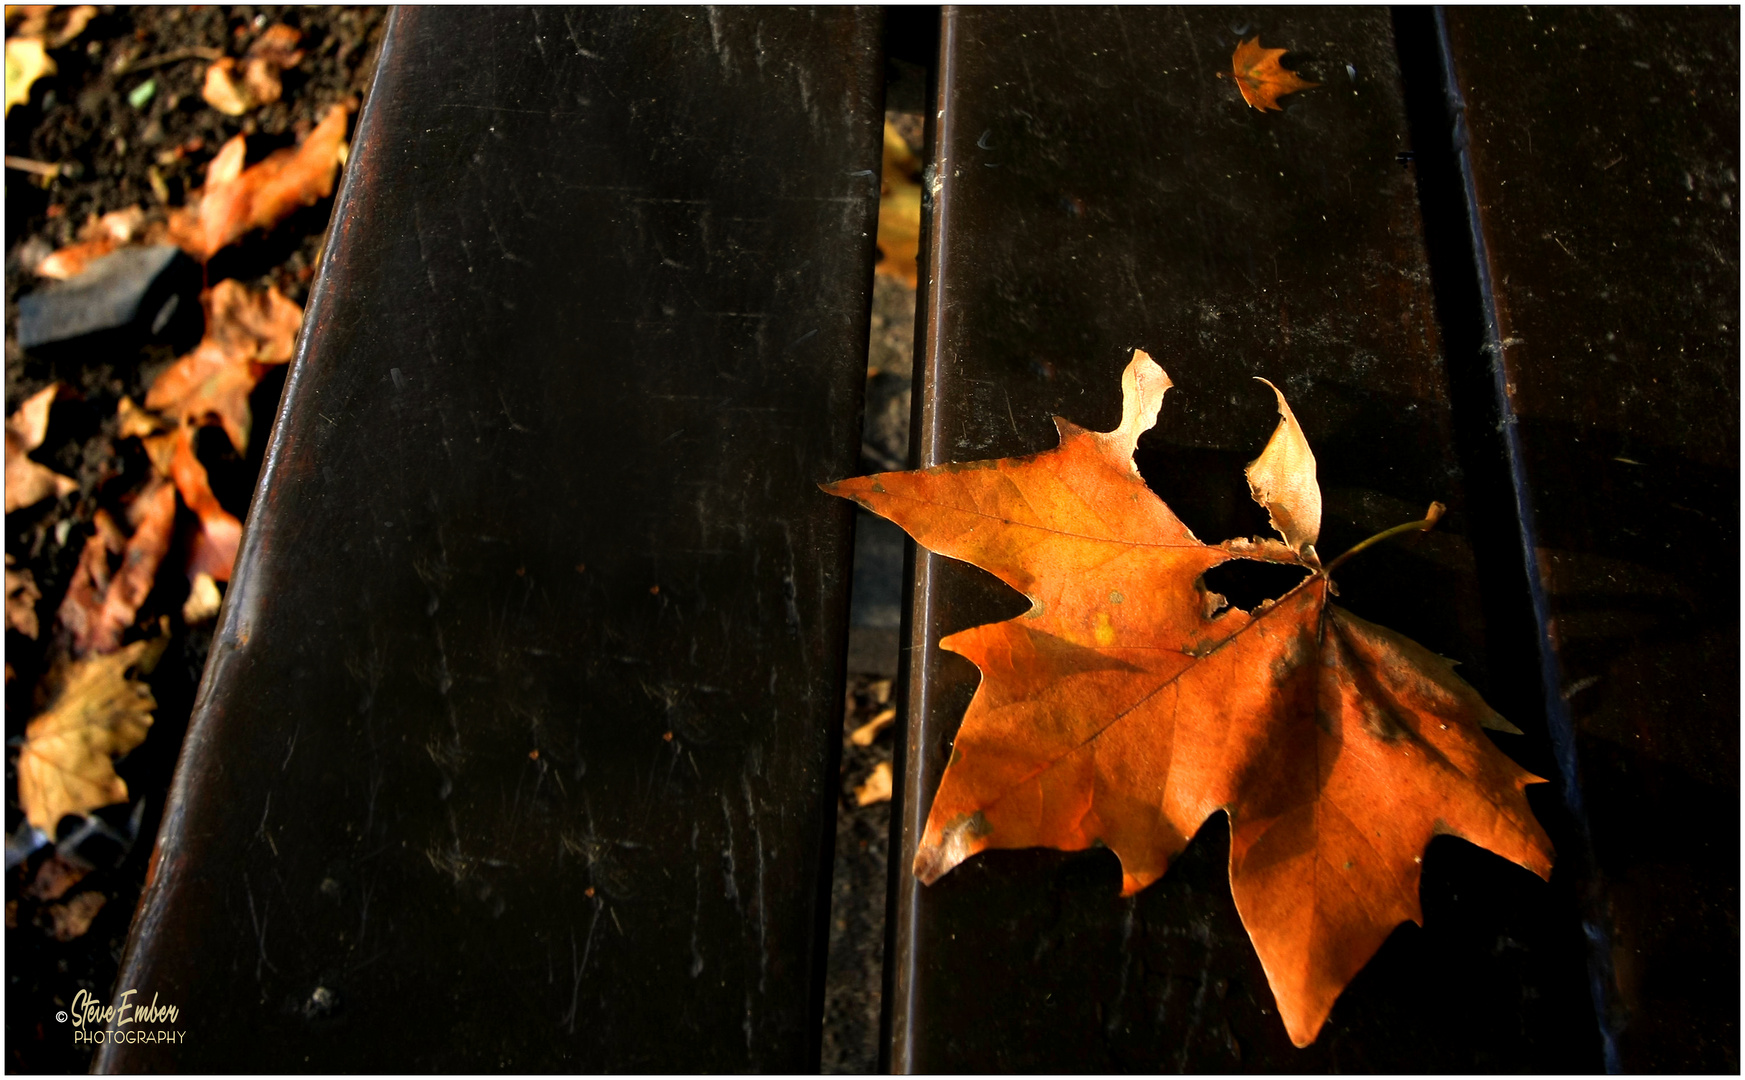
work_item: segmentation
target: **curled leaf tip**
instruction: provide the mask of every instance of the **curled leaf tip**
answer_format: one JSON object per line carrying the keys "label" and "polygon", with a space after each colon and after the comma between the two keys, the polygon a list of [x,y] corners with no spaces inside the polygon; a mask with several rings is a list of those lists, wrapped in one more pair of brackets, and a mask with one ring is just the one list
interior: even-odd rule
{"label": "curled leaf tip", "polygon": [[1270,523],[1292,549],[1301,554],[1310,553],[1318,537],[1322,514],[1322,499],[1316,476],[1316,463],[1302,430],[1281,392],[1266,379],[1256,377],[1276,393],[1280,421],[1260,456],[1247,467],[1246,474],[1254,500],[1268,511]]}
{"label": "curled leaf tip", "polygon": [[1173,385],[1166,372],[1143,350],[1136,349],[1122,376],[1123,410],[1121,424],[1109,435],[1130,455],[1136,447],[1139,435],[1155,425],[1164,395]]}

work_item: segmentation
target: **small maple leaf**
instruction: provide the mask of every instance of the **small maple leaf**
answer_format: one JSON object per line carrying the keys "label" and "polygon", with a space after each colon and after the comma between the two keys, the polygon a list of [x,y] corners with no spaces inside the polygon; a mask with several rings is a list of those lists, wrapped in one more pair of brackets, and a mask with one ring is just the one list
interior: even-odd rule
{"label": "small maple leaf", "polygon": [[78,481],[57,473],[29,458],[28,453],[40,446],[46,437],[50,409],[59,391],[57,382],[29,397],[5,423],[5,482],[4,509],[6,513],[35,504],[46,498],[64,496],[78,490]]}
{"label": "small maple leaf", "polygon": [[1277,100],[1285,95],[1321,85],[1304,80],[1281,64],[1280,59],[1289,50],[1261,48],[1257,36],[1238,44],[1232,58],[1233,77],[1245,101],[1260,112],[1269,109],[1283,111]]}
{"label": "small maple leaf", "polygon": [[918,281],[918,250],[920,226],[921,190],[917,180],[921,167],[906,142],[889,121],[885,123],[877,238],[880,255],[874,271],[896,278],[914,289]]}
{"label": "small maple leaf", "polygon": [[[1338,995],[1401,921],[1422,921],[1418,887],[1422,851],[1436,834],[1456,834],[1548,877],[1553,853],[1522,792],[1535,778],[1498,751],[1478,728],[1515,731],[1453,673],[1453,664],[1403,637],[1331,605],[1333,562],[1323,567],[1315,554],[1321,495],[1307,441],[1280,394],[1280,426],[1248,472],[1251,489],[1285,539],[1204,544],[1146,487],[1131,459],[1140,433],[1154,425],[1169,379],[1142,351],[1123,374],[1123,419],[1111,433],[1090,432],[1058,417],[1059,447],[1033,455],[842,480],[824,487],[900,524],[920,545],[987,570],[1033,602],[1023,617],[950,634],[940,645],[973,661],[984,676],[962,723],[914,859],[916,877],[931,884],[965,859],[988,848],[1111,848],[1121,861],[1124,895],[1155,882],[1209,816],[1222,809],[1231,823],[1231,889],[1295,1044],[1312,1042]],[[1311,573],[1286,595],[1251,612],[1229,607],[1202,584],[1205,572],[1233,558],[1298,565]],[[1372,538],[1347,555],[1396,532],[1429,527],[1440,509],[1426,518]]]}
{"label": "small maple leaf", "polygon": [[31,825],[52,837],[60,818],[128,800],[127,784],[113,771],[112,756],[129,752],[143,740],[151,724],[155,701],[147,685],[126,676],[129,669],[148,672],[163,652],[167,638],[138,641],[121,650],[77,661],[61,675],[59,691],[47,709],[29,723],[17,763],[18,797]]}

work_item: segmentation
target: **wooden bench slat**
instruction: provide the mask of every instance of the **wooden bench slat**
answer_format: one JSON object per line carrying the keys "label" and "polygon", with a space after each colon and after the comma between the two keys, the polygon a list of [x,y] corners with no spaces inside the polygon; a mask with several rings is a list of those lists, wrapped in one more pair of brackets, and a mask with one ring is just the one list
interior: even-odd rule
{"label": "wooden bench slat", "polygon": [[1504,369],[1536,531],[1560,680],[1550,691],[1568,713],[1600,878],[1591,918],[1615,999],[1618,1064],[1626,1072],[1730,1072],[1739,1068],[1739,533],[1738,10],[1572,9],[1511,12],[1450,8],[1447,23],[1494,285]]}
{"label": "wooden bench slat", "polygon": [[[1440,500],[1452,507],[1443,527],[1416,546],[1373,551],[1340,575],[1344,605],[1461,661],[1467,678],[1490,696],[1535,702],[1537,689],[1499,686],[1487,662],[1484,589],[1469,546],[1463,483],[1412,174],[1399,157],[1411,149],[1390,22],[1386,11],[1267,11],[1259,20],[1216,11],[995,9],[948,10],[942,42],[923,355],[917,440],[922,465],[1031,452],[1053,445],[1052,413],[1106,431],[1119,419],[1119,374],[1134,346],[1149,350],[1176,382],[1138,458],[1145,475],[1202,539],[1265,531],[1240,474],[1273,428],[1274,400],[1252,377],[1265,375],[1285,390],[1316,451],[1328,507],[1321,549],[1331,554]],[[1291,1047],[1228,893],[1226,824],[1215,817],[1160,883],[1125,901],[1111,853],[987,852],[925,888],[906,872],[955,732],[979,677],[970,663],[936,648],[943,634],[1018,614],[1024,601],[980,571],[921,553],[912,597],[905,783],[899,796],[890,983],[890,1062],[897,1071],[1592,1070],[1602,1063],[1570,883],[1547,886],[1520,869],[1458,841],[1438,840],[1425,860],[1425,929],[1401,928],[1345,993],[1317,1044]],[[1238,40],[1260,34],[1264,46],[1290,48],[1323,86],[1287,99],[1284,113],[1255,113],[1218,77]],[[1515,716],[1531,733],[1505,747],[1544,776],[1555,768],[1539,716]],[[1533,796],[1555,841],[1568,838],[1555,792]]]}
{"label": "wooden bench slat", "polygon": [[816,1067],[852,521],[851,507],[816,490],[856,467],[878,185],[882,67],[876,10],[399,8],[392,20],[240,558],[119,984],[180,1008],[185,1042],[106,1047],[99,1066],[110,1071],[803,1071]]}

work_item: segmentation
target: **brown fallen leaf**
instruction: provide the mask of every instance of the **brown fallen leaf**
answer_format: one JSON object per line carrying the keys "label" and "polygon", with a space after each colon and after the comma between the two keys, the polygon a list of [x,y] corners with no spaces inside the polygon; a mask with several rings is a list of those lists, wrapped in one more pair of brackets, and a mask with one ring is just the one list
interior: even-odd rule
{"label": "brown fallen leaf", "polygon": [[[1479,728],[1513,731],[1442,658],[1395,633],[1331,605],[1333,574],[1347,555],[1324,566],[1314,555],[1320,496],[1308,443],[1281,397],[1279,429],[1249,471],[1250,484],[1288,540],[1233,540],[1217,546],[1202,544],[1144,484],[1131,458],[1140,433],[1154,425],[1169,379],[1140,351],[1123,374],[1123,422],[1111,433],[1090,432],[1057,417],[1060,446],[1034,455],[849,479],[825,487],[893,520],[929,549],[983,568],[1031,599],[1031,609],[1020,618],[952,633],[940,645],[975,662],[984,677],[959,730],[914,859],[915,876],[929,884],[985,848],[1108,846],[1120,859],[1125,895],[1156,881],[1209,816],[1223,810],[1231,828],[1230,878],[1236,905],[1258,953],[1290,1036],[1299,1047],[1313,1041],[1339,993],[1401,921],[1422,919],[1418,890],[1422,852],[1436,834],[1461,836],[1548,878],[1553,850],[1522,792],[1535,778],[1502,754]],[[1204,588],[1204,572],[1233,558],[1300,566],[1308,576],[1279,600],[1242,612]],[[1355,547],[1434,523],[1439,506],[1423,521],[1409,523]]]}
{"label": "brown fallen leaf", "polygon": [[866,780],[855,788],[856,804],[862,807],[890,801],[892,794],[893,777],[891,764],[887,762],[879,762]]}
{"label": "brown fallen leaf", "polygon": [[13,106],[27,102],[34,82],[45,75],[54,74],[57,70],[55,63],[47,54],[44,43],[39,37],[17,35],[5,39],[5,110],[8,114]]}
{"label": "brown fallen leaf", "polygon": [[1277,100],[1285,95],[1321,85],[1304,80],[1294,72],[1281,66],[1280,59],[1289,50],[1261,48],[1257,36],[1238,44],[1232,56],[1233,77],[1245,101],[1259,111],[1274,110],[1283,111]]}
{"label": "brown fallen leaf", "polygon": [[877,233],[879,256],[875,271],[899,279],[912,288],[918,283],[918,248],[920,228],[921,190],[919,184],[920,164],[893,125],[887,121],[884,128],[884,144],[881,174],[881,194]]}
{"label": "brown fallen leaf", "polygon": [[5,487],[4,510],[7,514],[51,497],[58,498],[79,490],[77,481],[57,473],[29,458],[28,453],[40,446],[46,437],[50,408],[61,387],[56,383],[29,397],[5,422]]}
{"label": "brown fallen leaf", "polygon": [[91,643],[100,632],[100,621],[104,602],[112,577],[109,560],[111,555],[119,555],[125,550],[126,537],[105,509],[98,508],[93,517],[94,534],[88,538],[57,613],[57,620],[72,636],[74,653],[80,655],[89,650]]}
{"label": "brown fallen leaf", "polygon": [[79,240],[52,253],[40,261],[33,270],[38,276],[63,280],[83,272],[92,262],[143,235],[145,216],[142,208],[135,205],[97,217],[93,215],[81,231]]}
{"label": "brown fallen leaf", "polygon": [[57,900],[87,875],[88,870],[54,854],[44,861],[35,875],[30,886],[25,889],[25,895],[33,899],[44,902]]}
{"label": "brown fallen leaf", "polygon": [[246,453],[252,425],[248,397],[268,367],[290,361],[303,310],[272,286],[259,294],[230,278],[208,289],[202,298],[206,313],[206,329],[200,344],[157,377],[147,392],[145,405],[190,427],[215,421],[224,428],[238,454]]}
{"label": "brown fallen leaf", "polygon": [[40,627],[35,605],[42,599],[30,569],[15,569],[13,556],[8,553],[5,557],[5,607],[7,627],[16,631],[33,640],[38,637]]}
{"label": "brown fallen leaf", "polygon": [[136,642],[116,652],[97,655],[73,662],[61,677],[48,708],[28,724],[17,762],[18,798],[31,825],[52,837],[61,818],[128,800],[127,784],[114,772],[112,757],[133,750],[144,738],[151,724],[155,701],[147,685],[126,676],[129,669],[148,674],[164,650],[166,637]]}
{"label": "brown fallen leaf", "polygon": [[[96,533],[89,538],[59,611],[60,624],[71,633],[73,656],[111,652],[118,648],[155,582],[158,569],[171,544],[176,513],[176,488],[170,483],[155,476],[133,500],[127,516],[135,531],[125,538],[106,511],[99,509],[94,518]],[[119,567],[111,571],[110,556],[121,555]]]}
{"label": "brown fallen leaf", "polygon": [[189,205],[171,213],[166,235],[201,263],[253,229],[270,229],[301,206],[310,205],[332,193],[335,176],[344,154],[349,104],[334,105],[323,119],[297,147],[278,150],[255,165],[244,169],[246,142],[241,134],[228,141],[209,165],[205,185]]}
{"label": "brown fallen leaf", "polygon": [[89,929],[96,916],[106,904],[108,898],[99,893],[89,891],[78,894],[63,904],[55,904],[43,909],[51,920],[50,934],[57,941],[65,943],[83,936]]}

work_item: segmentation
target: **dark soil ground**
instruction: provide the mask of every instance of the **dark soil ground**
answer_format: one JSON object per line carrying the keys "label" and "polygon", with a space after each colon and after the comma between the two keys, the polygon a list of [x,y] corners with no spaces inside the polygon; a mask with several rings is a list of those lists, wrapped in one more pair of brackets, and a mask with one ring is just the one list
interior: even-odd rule
{"label": "dark soil ground", "polygon": [[[104,8],[74,40],[50,53],[57,66],[6,119],[6,155],[60,167],[50,181],[9,166],[6,171],[6,409],[58,379],[76,394],[55,404],[46,443],[33,457],[80,482],[76,493],[6,515],[6,553],[30,571],[41,593],[39,641],[7,630],[6,735],[15,745],[36,708],[35,689],[54,648],[54,618],[99,506],[114,512],[147,476],[148,466],[136,442],[116,442],[115,409],[123,394],[139,402],[152,379],[194,340],[176,339],[143,345],[114,337],[26,355],[16,343],[17,298],[43,285],[29,269],[52,250],[73,241],[88,217],[136,205],[159,217],[202,183],[206,164],[231,135],[248,134],[250,162],[297,140],[335,103],[364,96],[386,15],[381,8]],[[184,626],[180,612],[188,590],[181,552],[172,551],[139,620],[145,626],[170,618],[171,644],[149,680],[158,706],[148,739],[118,764],[133,802],[97,812],[119,837],[87,839],[75,853],[96,868],[56,903],[35,901],[25,890],[55,848],[40,848],[6,875],[6,1063],[8,1072],[86,1072],[92,1057],[54,1017],[83,988],[107,1002],[209,643],[211,627]],[[263,29],[281,21],[302,31],[306,59],[285,74],[282,100],[235,118],[211,108],[199,95],[208,62],[188,50],[215,49],[239,56]],[[207,267],[208,284],[234,277],[258,288],[273,284],[299,304],[306,300],[331,208],[330,199],[296,213],[268,235],[256,235],[218,255]],[[198,446],[221,502],[241,518],[246,512],[284,375],[279,369],[252,396],[257,431],[247,458],[238,457],[223,437],[202,438]],[[89,930],[67,942],[51,932],[68,900],[85,893],[103,899]],[[13,834],[21,823],[12,753],[7,755],[6,828]],[[150,80],[154,91],[137,109],[127,98]],[[154,174],[169,202],[154,192]]]}
{"label": "dark soil ground", "polygon": [[[136,205],[158,218],[203,182],[206,165],[226,139],[248,134],[250,163],[306,134],[332,104],[366,94],[386,9],[318,7],[104,8],[73,41],[50,51],[59,71],[36,82],[28,102],[11,110],[5,128],[6,156],[59,167],[53,179],[7,167],[5,199],[6,411],[57,379],[74,393],[56,402],[46,442],[31,457],[78,481],[77,492],[6,515],[5,552],[31,573],[40,592],[38,641],[6,630],[6,735],[15,749],[38,706],[36,687],[55,651],[55,616],[99,507],[115,513],[146,479],[149,466],[137,442],[116,440],[116,408],[123,395],[139,402],[157,374],[199,339],[198,323],[155,343],[111,337],[25,354],[16,341],[18,298],[44,285],[29,269],[53,250],[73,241],[89,217]],[[147,740],[117,764],[132,801],[96,812],[108,834],[70,842],[76,819],[61,823],[62,850],[95,868],[57,901],[38,900],[27,894],[54,845],[9,862],[6,877],[6,1065],[8,1072],[85,1072],[93,1057],[54,1016],[82,989],[108,1002],[210,641],[211,625],[189,627],[183,620],[185,551],[172,550],[137,624],[170,620],[170,646],[149,679],[158,708]],[[887,553],[857,558],[856,657],[846,704],[822,1062],[824,1072],[871,1072],[877,1064],[889,803],[858,807],[853,792],[891,752],[890,728],[869,747],[854,746],[846,736],[879,710],[875,682],[894,674],[896,572]],[[915,292],[883,277],[876,290],[869,378],[866,464],[873,470],[905,457]],[[208,285],[230,277],[306,302],[331,209],[329,198],[220,253],[206,268]],[[284,75],[284,97],[241,118],[208,107],[199,94],[208,61],[190,50],[213,50],[239,57],[265,28],[281,22],[302,30],[306,59]],[[245,458],[214,428],[201,438],[198,450],[223,505],[245,518],[284,379],[282,368],[266,376],[251,398],[256,432]],[[103,901],[87,932],[63,942],[53,933],[69,902],[83,894]],[[7,757],[5,825],[10,836],[20,829],[13,750]],[[912,144],[920,142],[918,103],[892,117]]]}

